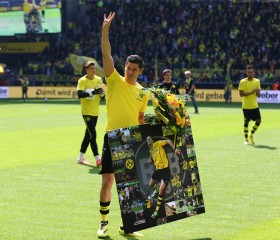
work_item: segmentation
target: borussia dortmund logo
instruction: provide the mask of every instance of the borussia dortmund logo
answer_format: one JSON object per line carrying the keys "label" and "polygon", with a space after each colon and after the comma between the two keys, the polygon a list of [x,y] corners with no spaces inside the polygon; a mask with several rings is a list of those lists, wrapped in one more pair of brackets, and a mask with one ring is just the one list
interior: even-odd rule
{"label": "borussia dortmund logo", "polygon": [[141,103],[144,99],[145,94],[146,96],[146,91],[147,90],[144,89],[140,90],[140,91],[138,95],[137,100],[141,101]]}
{"label": "borussia dortmund logo", "polygon": [[142,92],[140,92],[138,97],[141,99],[144,99],[142,98],[146,95]]}
{"label": "borussia dortmund logo", "polygon": [[127,169],[133,169],[134,167],[134,161],[131,159],[127,159],[125,163]]}

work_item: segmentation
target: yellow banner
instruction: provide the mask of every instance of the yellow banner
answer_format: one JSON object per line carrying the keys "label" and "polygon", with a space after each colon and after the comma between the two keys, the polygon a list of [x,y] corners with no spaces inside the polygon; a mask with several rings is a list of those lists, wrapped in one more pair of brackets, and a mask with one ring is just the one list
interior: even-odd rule
{"label": "yellow banner", "polygon": [[0,7],[0,12],[8,11],[9,10],[8,7]]}
{"label": "yellow banner", "polygon": [[96,65],[96,75],[100,77],[104,77],[104,73],[103,69],[94,58],[92,58],[84,56],[79,56],[74,54],[70,54],[70,60],[73,67],[79,74],[81,74],[84,67],[84,65],[86,62],[87,61],[91,61],[95,63]]}
{"label": "yellow banner", "polygon": [[[75,87],[37,87],[32,86],[28,87],[28,97],[31,98],[77,98],[77,88]],[[196,101],[201,102],[225,102],[224,95],[224,90],[214,89],[196,89]],[[8,87],[8,98],[21,98],[22,92],[21,87]],[[239,91],[237,90],[232,90],[232,102],[240,102],[243,100],[242,99],[239,95]],[[179,92],[183,93],[183,90]]]}
{"label": "yellow banner", "polygon": [[[30,86],[32,87],[28,87],[28,97],[31,98],[77,98],[77,88],[75,87],[36,87]],[[8,90],[8,97],[11,98],[21,98],[22,96],[22,91],[21,87],[9,87]]]}
{"label": "yellow banner", "polygon": [[42,52],[44,49],[49,47],[49,42],[28,42],[9,43],[5,42],[7,43],[0,43],[0,53],[35,53]]}
{"label": "yellow banner", "polygon": [[[225,102],[224,95],[224,90],[220,89],[196,89],[195,91],[195,95],[196,101],[201,102]],[[242,98],[239,95],[239,91],[237,90],[232,90],[232,102],[242,102]],[[179,93],[183,94],[185,93],[185,89],[182,88],[178,90],[181,92]]]}
{"label": "yellow banner", "polygon": [[[196,89],[195,94],[196,101],[205,102],[225,102],[224,95],[224,90],[214,89]],[[239,95],[239,91],[237,90],[232,90],[232,102],[241,102],[242,100],[242,99]]]}

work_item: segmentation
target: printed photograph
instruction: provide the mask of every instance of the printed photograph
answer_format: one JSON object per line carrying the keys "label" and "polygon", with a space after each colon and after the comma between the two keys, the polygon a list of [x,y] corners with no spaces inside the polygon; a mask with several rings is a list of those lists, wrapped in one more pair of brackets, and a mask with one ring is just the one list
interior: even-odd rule
{"label": "printed photograph", "polygon": [[124,129],[120,129],[112,131],[108,133],[110,146],[113,158],[113,165],[115,173],[120,209],[125,231],[131,232],[152,227],[196,215],[205,212],[201,186],[197,164],[196,154],[191,130],[190,126],[185,127],[183,133],[177,134],[176,129],[171,126],[153,125],[146,124]]}

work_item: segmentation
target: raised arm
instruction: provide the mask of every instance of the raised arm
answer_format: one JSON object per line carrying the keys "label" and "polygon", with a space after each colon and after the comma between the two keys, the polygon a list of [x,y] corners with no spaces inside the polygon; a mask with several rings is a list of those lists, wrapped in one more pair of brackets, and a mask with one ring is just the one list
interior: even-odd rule
{"label": "raised arm", "polygon": [[105,13],[104,15],[104,19],[102,27],[101,48],[102,46],[103,63],[104,73],[106,77],[110,76],[113,73],[114,69],[114,64],[113,59],[111,53],[111,46],[109,40],[109,28],[111,23],[115,16],[115,12],[110,12],[110,13],[107,18]]}

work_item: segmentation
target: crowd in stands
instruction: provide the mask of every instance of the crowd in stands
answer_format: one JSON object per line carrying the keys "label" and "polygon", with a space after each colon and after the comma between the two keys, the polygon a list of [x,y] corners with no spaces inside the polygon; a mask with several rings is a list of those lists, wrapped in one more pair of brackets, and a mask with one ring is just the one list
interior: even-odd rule
{"label": "crowd in stands", "polygon": [[[10,66],[20,70],[20,74],[43,74],[48,75],[59,74],[67,76],[72,76],[76,74],[70,63],[69,53],[95,58],[102,66],[102,60],[100,42],[100,36],[104,13],[115,11],[117,16],[110,29],[112,50],[115,66],[119,72],[123,74],[123,67],[127,56],[131,54],[138,54],[143,57],[146,64],[140,81],[149,84],[162,79],[162,70],[166,68],[173,69],[173,80],[180,82],[184,80],[184,69],[196,69],[197,73],[194,77],[197,82],[223,82],[227,79],[237,83],[245,74],[245,64],[253,64],[262,82],[280,82],[280,5],[275,1],[223,1],[209,0],[201,1],[179,0],[163,0],[155,1],[143,0],[139,1],[133,0],[92,0],[85,6],[87,10],[82,18],[81,15],[76,23],[68,23],[67,29],[58,35],[37,37],[37,41],[48,40],[52,46],[39,55],[28,59],[18,59],[17,64]],[[158,72],[157,78],[154,73]]]}

